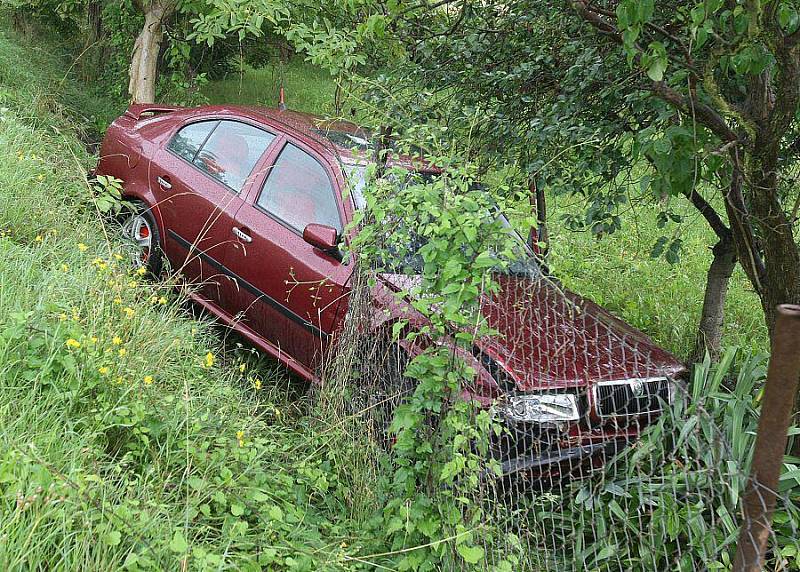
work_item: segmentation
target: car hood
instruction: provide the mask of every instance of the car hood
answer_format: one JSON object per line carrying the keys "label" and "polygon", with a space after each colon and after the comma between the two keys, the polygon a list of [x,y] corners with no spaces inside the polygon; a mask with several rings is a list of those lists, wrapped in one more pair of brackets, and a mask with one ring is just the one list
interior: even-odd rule
{"label": "car hood", "polygon": [[[643,333],[622,321],[594,302],[561,288],[554,279],[538,276],[495,275],[499,287],[496,293],[483,295],[481,302],[481,311],[488,325],[495,333],[476,340],[475,351],[496,362],[509,377],[518,391],[527,391],[583,387],[600,382],[682,375],[686,368],[674,356],[656,345]],[[419,283],[419,278],[385,273],[381,278],[394,291],[410,291]]]}

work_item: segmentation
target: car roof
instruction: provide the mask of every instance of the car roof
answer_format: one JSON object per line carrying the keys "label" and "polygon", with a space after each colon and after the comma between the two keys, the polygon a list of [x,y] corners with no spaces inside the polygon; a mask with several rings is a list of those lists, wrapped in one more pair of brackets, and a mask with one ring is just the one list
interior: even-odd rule
{"label": "car roof", "polygon": [[[292,110],[282,110],[274,108],[255,106],[211,105],[184,110],[188,116],[215,115],[232,115],[278,126],[289,134],[302,139],[310,139],[326,149],[344,163],[360,165],[366,165],[374,161],[374,132],[347,120],[327,118],[319,115]],[[424,160],[403,155],[394,154],[388,161],[389,166],[399,166],[412,170],[427,172],[440,172],[437,168]]]}

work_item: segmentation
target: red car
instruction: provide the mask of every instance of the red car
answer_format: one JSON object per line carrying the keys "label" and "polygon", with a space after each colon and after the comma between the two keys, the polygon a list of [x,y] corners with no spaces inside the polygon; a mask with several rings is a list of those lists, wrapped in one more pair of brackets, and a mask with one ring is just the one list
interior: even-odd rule
{"label": "red car", "polygon": [[[141,208],[124,222],[123,233],[137,245],[139,262],[158,274],[165,260],[195,286],[190,296],[200,305],[304,379],[313,381],[322,358],[334,343],[347,312],[349,284],[354,265],[344,263],[338,248],[345,228],[362,201],[358,192],[344,193],[347,178],[361,176],[366,162],[351,150],[368,145],[368,134],[351,123],[324,121],[312,115],[260,108],[220,107],[183,108],[134,104],[107,129],[96,173],[122,179],[126,197]],[[501,291],[484,299],[483,314],[500,335],[477,341],[468,361],[479,374],[467,396],[499,411],[508,429],[495,445],[504,472],[549,473],[567,470],[604,457],[628,443],[673,400],[675,385],[685,371],[683,365],[639,332],[590,301],[560,289],[553,280],[543,280],[531,253],[523,271],[500,275]],[[424,324],[422,317],[396,296],[414,276],[383,273],[373,292],[376,337],[401,318]],[[412,171],[422,168],[398,157],[394,162]],[[413,354],[417,349],[404,344],[403,351]]]}

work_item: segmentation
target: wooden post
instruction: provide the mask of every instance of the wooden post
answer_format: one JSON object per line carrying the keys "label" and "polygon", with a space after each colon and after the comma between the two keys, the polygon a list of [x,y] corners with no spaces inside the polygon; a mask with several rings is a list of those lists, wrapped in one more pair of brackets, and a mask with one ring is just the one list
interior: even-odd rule
{"label": "wooden post", "polygon": [[800,378],[800,305],[779,305],[772,340],[772,349],[759,421],[751,472],[744,498],[744,519],[742,523],[733,568],[733,572],[759,572],[763,570],[766,551],[771,531],[771,521],[775,506],[780,473],[787,444],[787,434],[797,394],[798,382]]}

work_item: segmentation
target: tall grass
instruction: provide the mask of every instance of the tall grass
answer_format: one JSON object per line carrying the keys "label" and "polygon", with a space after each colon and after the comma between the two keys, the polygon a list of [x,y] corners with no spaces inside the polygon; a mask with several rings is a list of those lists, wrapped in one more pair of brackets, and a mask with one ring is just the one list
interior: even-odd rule
{"label": "tall grass", "polygon": [[277,107],[279,102],[279,85],[283,81],[287,105],[290,109],[314,113],[332,113],[334,104],[335,83],[327,72],[308,63],[297,56],[285,64],[276,64],[256,69],[245,65],[238,71],[229,73],[225,79],[210,82],[204,86],[201,92],[211,104],[256,105],[270,107]]}
{"label": "tall grass", "polygon": [[94,162],[77,137],[90,119],[64,102],[76,88],[57,55],[42,59],[0,32],[0,329],[0,570],[113,570],[124,568],[138,570],[294,568],[300,570],[340,569],[348,553],[362,549],[357,526],[348,520],[347,491],[338,483],[326,446],[282,370],[229,338],[223,328],[194,318],[185,299],[171,284],[150,282],[129,268],[111,222],[97,212],[84,175]]}

